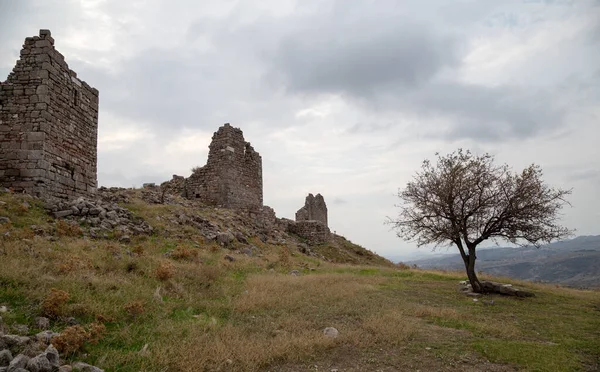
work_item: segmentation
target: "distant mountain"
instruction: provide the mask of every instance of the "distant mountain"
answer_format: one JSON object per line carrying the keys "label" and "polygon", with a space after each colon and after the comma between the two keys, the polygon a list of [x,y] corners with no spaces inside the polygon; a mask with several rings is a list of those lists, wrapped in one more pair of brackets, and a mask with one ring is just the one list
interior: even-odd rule
{"label": "distant mountain", "polygon": [[[600,236],[582,236],[573,239],[554,243],[538,248],[533,247],[511,248],[504,247],[494,248],[482,248],[477,251],[476,270],[497,276],[506,276],[519,279],[542,282],[557,283],[573,287],[590,288],[600,288]],[[452,270],[460,270],[464,268],[460,255],[456,253],[409,261],[405,261],[406,264],[413,265],[423,268],[432,268]]]}

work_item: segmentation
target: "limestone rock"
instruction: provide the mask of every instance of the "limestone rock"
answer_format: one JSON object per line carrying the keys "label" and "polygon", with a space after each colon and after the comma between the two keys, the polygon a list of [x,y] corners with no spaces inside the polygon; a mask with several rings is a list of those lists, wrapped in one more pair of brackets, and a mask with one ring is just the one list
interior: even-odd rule
{"label": "limestone rock", "polygon": [[77,362],[72,365],[72,371],[89,372],[104,372],[103,370],[97,367],[81,362]]}
{"label": "limestone rock", "polygon": [[5,367],[9,365],[13,358],[11,353],[10,350],[6,350],[8,349],[0,351],[0,367]]}
{"label": "limestone rock", "polygon": [[17,369],[25,369],[29,360],[29,357],[23,354],[20,354],[15,357],[12,360],[9,365],[7,369],[7,372],[16,372]]}
{"label": "limestone rock", "polygon": [[34,320],[35,327],[39,329],[44,330],[48,329],[50,326],[50,322],[48,318],[44,317],[36,317]]}
{"label": "limestone rock", "polygon": [[323,332],[325,337],[332,338],[336,338],[339,336],[339,332],[336,328],[332,327],[326,327]]}
{"label": "limestone rock", "polygon": [[216,239],[219,244],[223,246],[228,246],[233,242],[235,238],[232,233],[228,232],[224,232],[217,234],[217,235]]}
{"label": "limestone rock", "polygon": [[53,345],[49,345],[46,349],[44,353],[49,362],[53,369],[57,369],[60,365],[60,359],[59,354],[57,350]]}
{"label": "limestone rock", "polygon": [[52,367],[48,359],[45,354],[40,354],[33,358],[29,359],[26,366],[26,369],[31,372],[52,372]]}
{"label": "limestone rock", "polygon": [[233,262],[235,261],[235,258],[233,256],[229,255],[225,255],[224,258],[224,259],[228,261]]}

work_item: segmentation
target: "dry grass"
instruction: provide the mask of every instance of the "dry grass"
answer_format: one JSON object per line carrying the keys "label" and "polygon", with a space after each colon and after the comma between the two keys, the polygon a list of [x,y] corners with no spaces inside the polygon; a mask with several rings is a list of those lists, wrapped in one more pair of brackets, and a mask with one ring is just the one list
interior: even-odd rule
{"label": "dry grass", "polygon": [[[297,363],[311,365],[313,360],[327,360],[343,351],[344,360],[355,370],[423,370],[422,361],[427,361],[430,371],[456,365],[459,371],[464,355],[476,355],[477,363],[489,358],[499,364],[510,363],[525,370],[552,370],[555,365],[582,370],[598,367],[600,321],[596,315],[600,304],[600,294],[508,280],[512,283],[537,292],[538,297],[525,300],[492,296],[494,306],[473,301],[457,291],[457,282],[464,279],[464,273],[414,270],[403,267],[335,265],[297,254],[293,250],[263,243],[255,236],[249,241],[260,250],[261,256],[250,257],[207,244],[196,244],[188,238],[171,238],[162,233],[148,238],[136,238],[130,251],[113,240],[89,240],[76,236],[61,236],[57,242],[38,236],[24,240],[20,236],[30,236],[33,224],[52,230],[52,223],[33,205],[27,212],[11,215],[12,224],[0,227],[10,233],[0,241],[0,305],[7,305],[12,311],[2,314],[5,324],[29,324],[39,303],[42,313],[53,316],[53,328],[65,334],[61,348],[73,354],[72,358],[98,365],[106,370],[131,371],[193,371],[212,370],[233,371],[284,370],[287,365]],[[139,210],[156,229],[175,229],[165,219],[153,220],[172,207],[140,205]],[[82,326],[67,331],[60,318],[74,316]],[[323,328],[332,326],[340,331],[338,339],[323,337]],[[519,350],[535,352],[538,364],[528,364]],[[500,370],[477,364],[471,370]],[[11,209],[18,208],[20,202],[7,199]],[[224,261],[224,254],[234,255],[235,262]],[[293,268],[303,275],[293,276],[288,274]]]}

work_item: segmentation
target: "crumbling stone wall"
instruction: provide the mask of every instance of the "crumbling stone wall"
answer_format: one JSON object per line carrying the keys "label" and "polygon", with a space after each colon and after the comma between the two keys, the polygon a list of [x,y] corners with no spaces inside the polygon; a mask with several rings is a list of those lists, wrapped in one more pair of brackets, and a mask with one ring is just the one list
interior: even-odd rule
{"label": "crumbling stone wall", "polygon": [[296,221],[312,221],[310,220],[318,221],[322,223],[326,226],[328,226],[327,207],[323,197],[320,193],[315,196],[313,194],[309,193],[305,200],[305,205],[296,212]]}
{"label": "crumbling stone wall", "polygon": [[313,245],[323,244],[331,240],[331,233],[328,227],[319,221],[314,220],[304,221],[296,221],[286,220],[287,224],[286,228],[287,232],[297,235],[305,239],[308,244]]}
{"label": "crumbling stone wall", "polygon": [[228,122],[214,133],[209,149],[207,164],[201,168],[197,168],[190,177],[186,179],[184,195],[189,198],[197,198],[210,205],[236,209],[260,209],[263,205],[262,164],[262,158],[244,138],[241,129],[232,127]]}
{"label": "crumbling stone wall", "polygon": [[97,186],[97,162],[98,90],[79,79],[74,71],[70,70],[62,54],[56,50],[49,30],[40,30],[39,36],[27,37],[20,53],[20,58],[5,82],[0,82],[0,185],[42,197],[70,198],[94,193]]}

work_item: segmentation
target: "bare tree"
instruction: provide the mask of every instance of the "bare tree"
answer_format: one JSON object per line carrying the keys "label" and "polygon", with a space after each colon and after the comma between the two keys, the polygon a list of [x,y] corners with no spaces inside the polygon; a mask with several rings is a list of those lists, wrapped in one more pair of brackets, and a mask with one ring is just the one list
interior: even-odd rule
{"label": "bare tree", "polygon": [[542,171],[539,166],[531,165],[518,174],[513,172],[508,165],[495,165],[493,156],[486,154],[477,157],[470,152],[460,149],[446,156],[436,154],[438,162],[434,167],[428,159],[424,161],[421,169],[407,185],[404,190],[399,190],[398,196],[402,202],[398,218],[387,220],[395,229],[399,238],[416,242],[418,246],[432,245],[436,247],[456,245],[464,262],[468,278],[475,292],[494,292],[494,286],[486,282],[480,282],[475,271],[476,247],[485,240],[505,240],[518,245],[531,244],[538,247],[553,240],[568,237],[573,231],[559,225],[558,212],[567,202],[565,198],[572,191],[548,187],[542,180]]}

